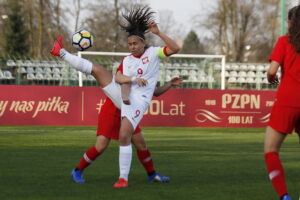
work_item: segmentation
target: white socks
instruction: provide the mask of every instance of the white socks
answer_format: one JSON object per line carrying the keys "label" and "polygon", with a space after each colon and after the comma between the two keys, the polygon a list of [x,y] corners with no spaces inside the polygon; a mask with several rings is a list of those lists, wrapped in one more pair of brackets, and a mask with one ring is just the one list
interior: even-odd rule
{"label": "white socks", "polygon": [[85,59],[71,54],[64,49],[61,49],[60,52],[60,57],[62,58],[76,69],[84,73],[91,74],[93,65],[90,61]]}
{"label": "white socks", "polygon": [[132,157],[132,148],[131,144],[127,146],[120,146],[119,151],[119,161],[120,177],[118,178],[123,178],[128,181],[128,175],[130,170]]}

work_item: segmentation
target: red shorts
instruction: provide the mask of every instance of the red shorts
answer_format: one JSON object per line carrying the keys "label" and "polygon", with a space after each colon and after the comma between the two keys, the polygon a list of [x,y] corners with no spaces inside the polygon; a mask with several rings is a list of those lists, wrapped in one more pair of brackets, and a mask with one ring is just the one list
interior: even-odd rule
{"label": "red shorts", "polygon": [[[102,135],[106,137],[114,140],[118,140],[119,138],[119,132],[121,124],[121,120],[120,119],[121,115],[121,111],[115,107],[111,100],[107,98],[105,103],[102,105],[101,110],[98,117],[98,121],[97,136]],[[142,132],[140,128],[138,124],[133,134],[134,135]]]}
{"label": "red shorts", "polygon": [[293,130],[299,134],[300,134],[300,108],[298,107],[292,107],[280,105],[278,105],[275,103],[272,109],[270,120],[268,124],[270,126],[274,129],[282,133],[288,134],[292,134]]}

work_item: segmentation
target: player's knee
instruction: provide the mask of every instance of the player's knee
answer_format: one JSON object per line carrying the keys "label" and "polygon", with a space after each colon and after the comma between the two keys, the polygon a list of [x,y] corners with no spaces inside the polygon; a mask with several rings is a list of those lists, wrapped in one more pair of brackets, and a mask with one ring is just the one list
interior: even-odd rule
{"label": "player's knee", "polygon": [[95,146],[96,150],[100,153],[102,153],[107,148],[109,144],[109,140],[108,140],[101,138],[97,138]]}
{"label": "player's knee", "polygon": [[120,145],[129,145],[131,143],[131,139],[130,135],[126,134],[120,134],[119,137],[119,141]]}
{"label": "player's knee", "polygon": [[107,146],[108,145],[99,144],[101,143],[96,143],[95,147],[98,152],[101,153],[106,150]]}

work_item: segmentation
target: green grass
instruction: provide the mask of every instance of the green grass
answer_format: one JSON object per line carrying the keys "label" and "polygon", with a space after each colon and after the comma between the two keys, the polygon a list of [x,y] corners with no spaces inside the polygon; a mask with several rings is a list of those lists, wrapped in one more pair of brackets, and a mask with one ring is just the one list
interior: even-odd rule
{"label": "green grass", "polygon": [[[95,127],[60,127],[38,126],[0,126],[0,200],[7,200],[61,200],[102,200],[128,200],[157,200],[161,199],[168,200],[196,199],[205,200],[265,200],[278,199],[268,179],[265,168],[262,151],[263,147],[263,129],[213,128],[144,128],[144,134],[149,148],[158,171],[172,178],[171,182],[166,184],[147,183],[145,172],[134,153],[129,182],[129,187],[124,189],[114,189],[112,186],[119,174],[118,169],[118,142],[112,142],[110,146],[84,173],[87,184],[76,184],[71,181],[70,172],[77,164],[85,150],[95,143]],[[281,156],[286,171],[287,183],[290,193],[294,199],[298,199],[300,186],[299,161],[299,144],[297,136],[293,135],[288,137],[283,146]]]}

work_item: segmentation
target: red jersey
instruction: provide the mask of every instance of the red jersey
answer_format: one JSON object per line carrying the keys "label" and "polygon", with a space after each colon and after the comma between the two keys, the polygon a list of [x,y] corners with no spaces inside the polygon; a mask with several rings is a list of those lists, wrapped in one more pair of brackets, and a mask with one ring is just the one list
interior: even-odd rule
{"label": "red jersey", "polygon": [[287,106],[300,107],[300,56],[295,50],[291,44],[287,35],[279,38],[276,44],[270,57],[270,61],[275,61],[279,63],[281,67],[282,75],[281,81],[277,91],[276,100],[276,104],[281,105]]}
{"label": "red jersey", "polygon": [[[121,112],[108,97],[107,97],[104,104],[102,105],[101,110],[98,117],[98,123],[97,136],[102,135],[106,137],[114,140],[118,140],[119,138],[119,132],[121,124]],[[134,135],[141,132],[141,130],[139,126],[137,126],[133,134]],[[122,73],[123,68],[122,63],[121,63],[117,71],[121,71]]]}
{"label": "red jersey", "polygon": [[[101,110],[98,117],[98,123],[97,136],[102,135],[106,137],[114,140],[118,140],[119,138],[119,132],[121,124],[121,118],[120,120],[121,115],[121,111],[115,106],[111,100],[107,97],[105,103],[102,105]],[[138,125],[133,133],[133,135],[140,133],[141,133],[141,129],[140,129],[139,125]]]}

